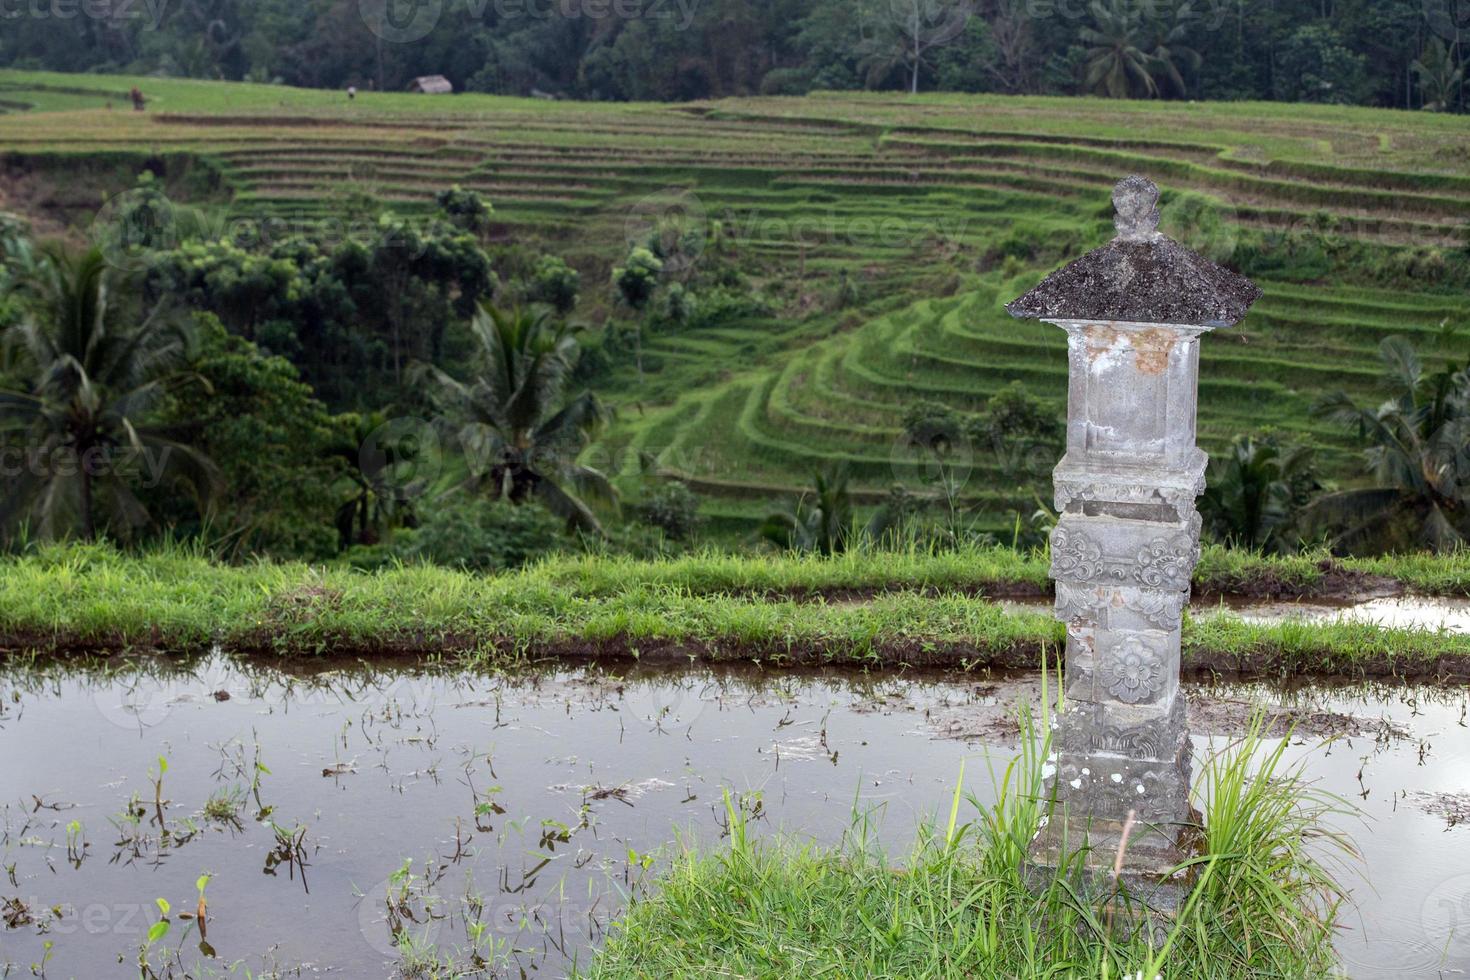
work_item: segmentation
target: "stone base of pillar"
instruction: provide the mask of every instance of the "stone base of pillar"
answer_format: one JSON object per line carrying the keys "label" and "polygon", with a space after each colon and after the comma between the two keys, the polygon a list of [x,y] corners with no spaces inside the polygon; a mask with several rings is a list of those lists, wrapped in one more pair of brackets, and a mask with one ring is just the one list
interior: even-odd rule
{"label": "stone base of pillar", "polygon": [[1093,819],[1085,827],[1055,816],[1032,843],[1022,867],[1023,878],[1034,892],[1043,892],[1061,877],[1075,894],[1105,920],[1111,921],[1122,939],[1141,926],[1155,930],[1160,940],[1168,931],[1170,922],[1185,904],[1198,879],[1197,867],[1176,871],[1179,865],[1201,852],[1203,818],[1195,811],[1186,824],[1152,830],[1140,843],[1138,824],[1131,831],[1122,869],[1115,876],[1114,870],[1123,822]]}
{"label": "stone base of pillar", "polygon": [[1148,739],[1134,740],[1131,727],[1108,724],[1116,707],[1074,702],[1058,721],[1053,773],[1047,785],[1050,814],[1029,847],[1028,881],[1039,887],[1046,887],[1061,869],[1079,895],[1098,907],[1148,909],[1168,916],[1178,909],[1194,882],[1194,873],[1175,869],[1200,851],[1202,817],[1188,803],[1193,754],[1181,695],[1148,725]]}

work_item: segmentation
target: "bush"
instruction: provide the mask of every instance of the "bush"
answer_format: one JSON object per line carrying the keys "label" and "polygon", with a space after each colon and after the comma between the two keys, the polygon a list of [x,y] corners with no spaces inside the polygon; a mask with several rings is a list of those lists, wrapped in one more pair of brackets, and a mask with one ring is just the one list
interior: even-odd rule
{"label": "bush", "polygon": [[778,68],[770,71],[761,79],[760,94],[764,96],[799,96],[807,94],[811,90],[812,84],[810,74],[805,68]]}
{"label": "bush", "polygon": [[473,191],[466,191],[457,185],[436,195],[436,203],[453,225],[466,231],[479,234],[488,228],[493,210],[481,195]]}
{"label": "bush", "polygon": [[662,320],[671,325],[683,326],[696,316],[699,305],[698,298],[692,290],[685,289],[681,284],[675,283],[670,285],[664,296],[661,313]]}
{"label": "bush", "polygon": [[678,481],[669,481],[655,490],[638,509],[638,516],[642,523],[662,530],[668,538],[678,541],[688,540],[697,528],[699,521],[698,513],[699,498],[685,483]]}
{"label": "bush", "polygon": [[635,310],[641,310],[645,308],[656,290],[664,263],[648,249],[636,246],[629,254],[626,264],[613,270],[612,281],[626,305]]}
{"label": "bush", "polygon": [[340,501],[337,484],[346,470],[329,450],[334,440],[333,420],[289,360],[265,354],[251,342],[228,333],[213,314],[197,314],[197,348],[190,369],[206,383],[180,387],[163,406],[162,424],[178,433],[213,462],[226,489],[216,505],[207,528],[197,525],[194,500],[180,488],[172,488],[158,506],[157,517],[181,534],[205,533],[228,543],[237,551],[286,558],[325,559],[338,548],[334,519]]}
{"label": "bush", "polygon": [[462,493],[439,505],[426,505],[423,509],[423,519],[419,528],[396,539],[401,545],[393,549],[402,557],[476,571],[502,571],[519,567],[565,547],[564,522],[539,506],[517,506],[504,501],[489,501]]}
{"label": "bush", "polygon": [[542,257],[537,264],[528,286],[528,297],[533,301],[547,303],[556,309],[559,314],[566,315],[576,306],[580,285],[580,274],[559,257],[548,255]]}

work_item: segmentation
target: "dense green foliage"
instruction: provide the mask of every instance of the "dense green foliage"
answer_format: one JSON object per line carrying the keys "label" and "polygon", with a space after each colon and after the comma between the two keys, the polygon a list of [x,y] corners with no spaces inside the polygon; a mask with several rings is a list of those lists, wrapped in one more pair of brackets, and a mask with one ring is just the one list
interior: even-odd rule
{"label": "dense green foliage", "polygon": [[228,333],[210,314],[200,316],[189,369],[199,383],[180,387],[168,400],[161,413],[162,421],[209,461],[219,477],[221,492],[200,522],[188,501],[173,501],[172,511],[159,517],[179,535],[198,533],[236,554],[267,553],[325,559],[336,552],[337,542],[334,520],[346,468],[332,450],[344,421],[332,418],[286,358],[263,355],[251,341]]}
{"label": "dense green foliage", "polygon": [[1207,532],[1216,539],[1252,551],[1280,552],[1295,549],[1307,533],[1302,525],[1303,512],[1319,489],[1311,447],[1282,447],[1276,438],[1247,436],[1236,439],[1226,457],[1212,461],[1205,492],[1197,503]]}
{"label": "dense green foliage", "polygon": [[[1434,379],[1463,367],[1470,256],[1462,241],[1467,173],[1453,172],[1464,126],[1454,117],[1300,105],[1265,116],[1261,107],[999,97],[885,96],[731,100],[698,114],[672,108],[572,105],[468,95],[449,103],[362,91],[352,103],[332,93],[280,87],[144,79],[158,114],[99,110],[0,117],[0,134],[23,150],[6,160],[22,186],[66,184],[72,202],[124,188],[97,215],[35,200],[39,226],[68,222],[146,283],[141,298],[217,315],[229,333],[291,363],[327,412],[344,412],[326,445],[304,435],[285,469],[313,488],[328,478],[306,460],[330,459],[334,477],[290,533],[241,532],[258,520],[191,512],[174,486],[149,529],[239,542],[238,554],[322,557],[334,528],[338,549],[367,548],[362,564],[418,553],[394,534],[414,531],[465,494],[504,495],[507,448],[565,494],[560,510],[607,534],[596,547],[650,554],[696,542],[838,551],[859,534],[937,549],[982,540],[1035,548],[1050,529],[1048,474],[1058,455],[1066,365],[1057,331],[1011,319],[1002,306],[1055,265],[1108,238],[1107,187],[1125,169],[1152,174],[1165,186],[1164,227],[1173,236],[1258,278],[1267,294],[1240,328],[1211,335],[1203,345],[1199,442],[1218,460],[1205,515],[1216,539],[1286,552],[1332,539],[1343,552],[1422,546],[1425,520],[1459,521],[1464,511],[1452,426],[1421,459],[1441,501],[1402,511],[1395,534],[1350,535],[1347,515],[1305,507],[1311,495],[1382,488],[1365,430],[1313,412],[1335,389],[1359,407],[1382,398],[1377,352],[1385,337],[1402,336]],[[578,347],[532,423],[490,410],[486,352],[472,315],[485,300],[510,320],[543,316]],[[128,78],[1,74],[45,108],[85,108],[128,88]],[[1236,457],[1235,440],[1266,431],[1285,454],[1311,455],[1310,479],[1283,478],[1257,449]],[[593,391],[606,424],[537,432]],[[511,500],[553,500],[524,475],[510,480]],[[6,277],[22,274],[31,239],[18,236]]]}
{"label": "dense green foliage", "polygon": [[140,257],[146,263],[148,295],[166,298],[215,314],[232,330],[295,362],[330,404],[362,408],[380,407],[383,400],[369,392],[402,384],[405,367],[414,359],[436,360],[446,356],[450,327],[466,316],[476,297],[493,295],[496,280],[488,259],[472,235],[446,222],[412,222],[386,212],[339,242],[324,242],[296,236],[240,244],[225,237],[190,241],[190,228],[171,227],[162,247]]}
{"label": "dense green foliage", "polygon": [[1330,494],[1317,501],[1313,509],[1319,519],[1330,522],[1336,543],[1350,547],[1368,542],[1384,545],[1425,546],[1439,553],[1461,549],[1470,535],[1470,358],[1463,368],[1453,364],[1432,373],[1426,370],[1418,352],[1402,338],[1388,338],[1379,348],[1390,398],[1375,408],[1361,408],[1340,392],[1324,401],[1321,413],[1352,425],[1370,446],[1365,456],[1375,485]]}
{"label": "dense green foliage", "polygon": [[158,418],[153,408],[174,389],[203,382],[186,370],[189,332],[171,303],[145,304],[126,289],[126,281],[96,247],[73,257],[60,247],[47,247],[21,275],[17,290],[20,319],[3,340],[17,346],[6,386],[0,387],[0,446],[6,451],[7,483],[0,501],[0,534],[95,537],[100,526],[116,537],[126,537],[150,523],[149,509],[137,494],[142,487],[157,490],[180,481],[188,482],[203,507],[219,488],[214,466]]}
{"label": "dense green foliage", "polygon": [[1462,74],[1467,26],[1457,0],[1277,0],[1273,3],[1173,0],[1096,0],[1090,3],[1036,3],[1023,0],[638,0],[628,3],[418,3],[401,10],[388,0],[213,0],[183,5],[142,3],[126,17],[60,16],[41,4],[7,18],[0,65],[77,72],[116,71],[401,92],[415,76],[443,73],[461,90],[587,99],[668,100],[861,88],[1065,94],[1085,91],[1120,96],[1296,100],[1442,109],[1464,106]]}

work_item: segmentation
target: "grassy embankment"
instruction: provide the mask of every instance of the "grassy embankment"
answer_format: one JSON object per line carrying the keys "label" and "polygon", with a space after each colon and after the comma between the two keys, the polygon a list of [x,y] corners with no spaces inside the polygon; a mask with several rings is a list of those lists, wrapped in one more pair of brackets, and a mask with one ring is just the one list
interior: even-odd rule
{"label": "grassy embankment", "polygon": [[[655,976],[1012,977],[1125,978],[1167,976],[1172,980],[1223,980],[1244,977],[1319,977],[1333,974],[1332,929],[1343,896],[1331,872],[1337,860],[1354,852],[1350,841],[1333,822],[1353,812],[1349,804],[1313,788],[1282,758],[1285,744],[1265,745],[1256,726],[1241,743],[1206,761],[1196,792],[1205,827],[1202,853],[1185,865],[1197,884],[1163,939],[1139,929],[1130,937],[1119,926],[1125,917],[1105,895],[1084,895],[1063,871],[1046,887],[1031,891],[1020,872],[1027,846],[1047,807],[1043,775],[1047,741],[1028,736],[1021,756],[997,779],[997,800],[960,828],[958,793],[946,824],[925,831],[903,868],[891,866],[857,819],[853,836],[833,850],[751,840],[738,809],[726,800],[732,839],[726,850],[682,855],[651,896],[634,902],[584,976],[601,980]],[[1112,854],[1088,863],[1111,867]],[[1315,853],[1301,847],[1308,838],[1317,841]]]}
{"label": "grassy embankment", "polygon": [[[103,546],[51,547],[0,562],[0,641],[6,648],[51,651],[195,650],[218,644],[228,649],[287,654],[483,653],[504,662],[548,656],[638,656],[648,660],[704,659],[865,666],[1033,667],[1062,642],[1062,627],[1045,612],[1009,612],[986,596],[1045,593],[1044,560],[995,548],[946,555],[851,555],[839,558],[695,556],[654,563],[597,558],[555,559],[509,575],[479,576],[442,568],[407,567],[370,574],[295,564],[222,565],[180,551],[128,557]],[[1186,666],[1223,672],[1470,676],[1470,637],[1360,625],[1252,624],[1221,614],[1185,623]],[[1411,588],[1470,594],[1470,558],[1383,560],[1324,570],[1314,559],[1254,560],[1211,549],[1200,567],[1201,582],[1252,584],[1299,594],[1351,579],[1350,573],[1397,574]]]}
{"label": "grassy embankment", "polygon": [[[563,254],[583,273],[582,317],[596,323],[612,309],[608,271],[627,254],[630,217],[693,205],[706,250],[742,267],[768,311],[648,335],[643,378],[626,365],[604,386],[620,417],[592,452],[633,493],[641,453],[700,491],[711,530],[747,535],[778,496],[807,487],[813,467],[846,464],[861,506],[873,507],[896,481],[918,486],[915,462],[896,448],[905,412],[920,397],[972,412],[1011,380],[1059,406],[1067,388],[1060,330],[1013,322],[1001,307],[1051,267],[1111,235],[1106,205],[1113,180],[1130,171],[1152,175],[1165,189],[1165,230],[1221,261],[1251,264],[1266,296],[1240,328],[1208,338],[1201,371],[1200,442],[1217,455],[1234,435],[1270,427],[1317,448],[1327,476],[1349,482],[1362,476],[1358,450],[1348,430],[1311,415],[1316,398],[1340,388],[1369,404],[1377,398],[1376,344],[1393,333],[1411,337],[1433,364],[1460,350],[1442,343],[1442,325],[1464,324],[1464,289],[1437,281],[1470,220],[1470,168],[1461,149],[1470,132],[1463,117],[1336,107],[856,93],[722,100],[689,106],[584,104],[472,95],[438,98],[392,93],[359,94],[182,80],[0,71],[0,100],[27,110],[0,117],[0,141],[16,174],[14,208],[31,203],[77,223],[145,163],[178,172],[181,193],[199,184],[232,221],[284,220],[293,231],[342,213],[344,189],[361,190],[402,211],[421,211],[453,183],[481,191],[495,204],[497,237]],[[965,494],[1004,541],[1012,512],[1034,510],[1032,496],[980,446]],[[125,95],[137,83],[151,99],[148,113],[131,112]]]}

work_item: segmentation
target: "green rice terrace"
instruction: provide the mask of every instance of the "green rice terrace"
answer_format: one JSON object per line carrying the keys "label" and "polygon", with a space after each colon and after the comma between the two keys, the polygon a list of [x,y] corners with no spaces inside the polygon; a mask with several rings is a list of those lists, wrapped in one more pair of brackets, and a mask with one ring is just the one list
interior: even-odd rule
{"label": "green rice terrace", "polygon": [[[650,104],[388,91],[381,43],[368,92],[119,75],[0,71],[0,977],[725,978],[1389,979],[1466,976],[1470,949],[1470,117],[1452,114],[1464,54],[1414,39],[1419,61],[1374,66],[1422,112],[1306,104],[1166,101],[1111,99],[852,91]],[[149,58],[249,54],[250,70],[194,73],[270,79],[265,49],[303,70],[358,51],[338,15],[385,41],[385,18],[323,2],[260,5],[237,40],[200,4],[137,46]],[[1072,46],[1026,4],[997,4],[1066,50],[1087,90],[1126,94],[1132,54],[1172,71],[1198,5],[1174,3],[1170,24],[1133,0],[1106,0]],[[1309,67],[1339,50],[1326,10],[1280,39],[1273,4],[1260,52],[1276,98],[1346,93]],[[590,7],[578,85],[609,51],[650,75],[675,46],[640,19],[612,45]],[[454,54],[486,50],[480,84],[525,37],[500,8]],[[966,36],[944,63],[979,70],[1005,24],[963,5]],[[11,63],[98,66],[59,52],[36,6]],[[411,42],[390,53],[426,90],[473,86]],[[740,51],[739,4],[719,5],[713,32]],[[781,30],[805,46],[822,21],[795,5]],[[918,36],[886,70],[926,75]],[[1396,17],[1444,36],[1443,19],[1398,3]],[[1330,19],[1390,24],[1365,2]],[[865,45],[854,71],[893,50]]]}
{"label": "green rice terrace", "polygon": [[[800,491],[820,464],[846,462],[858,504],[875,504],[895,483],[919,487],[918,461],[898,449],[905,408],[921,398],[972,411],[1013,380],[1061,406],[1066,370],[1062,332],[1010,319],[1002,307],[1050,268],[1110,237],[1108,190],[1120,174],[1139,171],[1165,186],[1164,230],[1218,261],[1244,265],[1266,294],[1242,326],[1208,339],[1201,368],[1200,444],[1216,453],[1237,433],[1272,428],[1315,447],[1329,477],[1350,482],[1361,456],[1344,426],[1311,415],[1314,402],[1330,390],[1373,401],[1381,339],[1407,336],[1433,361],[1463,352],[1467,291],[1445,262],[1463,248],[1470,221],[1470,127],[1463,118],[1340,107],[1121,103],[1078,99],[838,94],[670,105],[584,104],[472,95],[447,97],[299,90],[263,85],[0,72],[0,139],[12,177],[10,208],[76,228],[147,159],[163,162],[179,194],[242,221],[322,219],[336,213],[345,191],[359,189],[406,212],[430,208],[435,193],[458,184],[493,201],[496,236],[552,245],[584,274],[592,320],[606,316],[609,271],[645,222],[674,213],[697,238],[691,254],[730,257],[770,292],[768,312],[646,338],[641,372],[621,368],[607,395],[619,420],[590,452],[628,480],[645,453],[700,492],[713,527],[750,528],[778,494]],[[1036,506],[1031,492],[1009,488],[994,458],[979,450],[966,459],[968,495],[997,531]],[[132,112],[126,94],[135,82],[147,92],[148,112]],[[853,303],[827,302],[845,289]]]}

